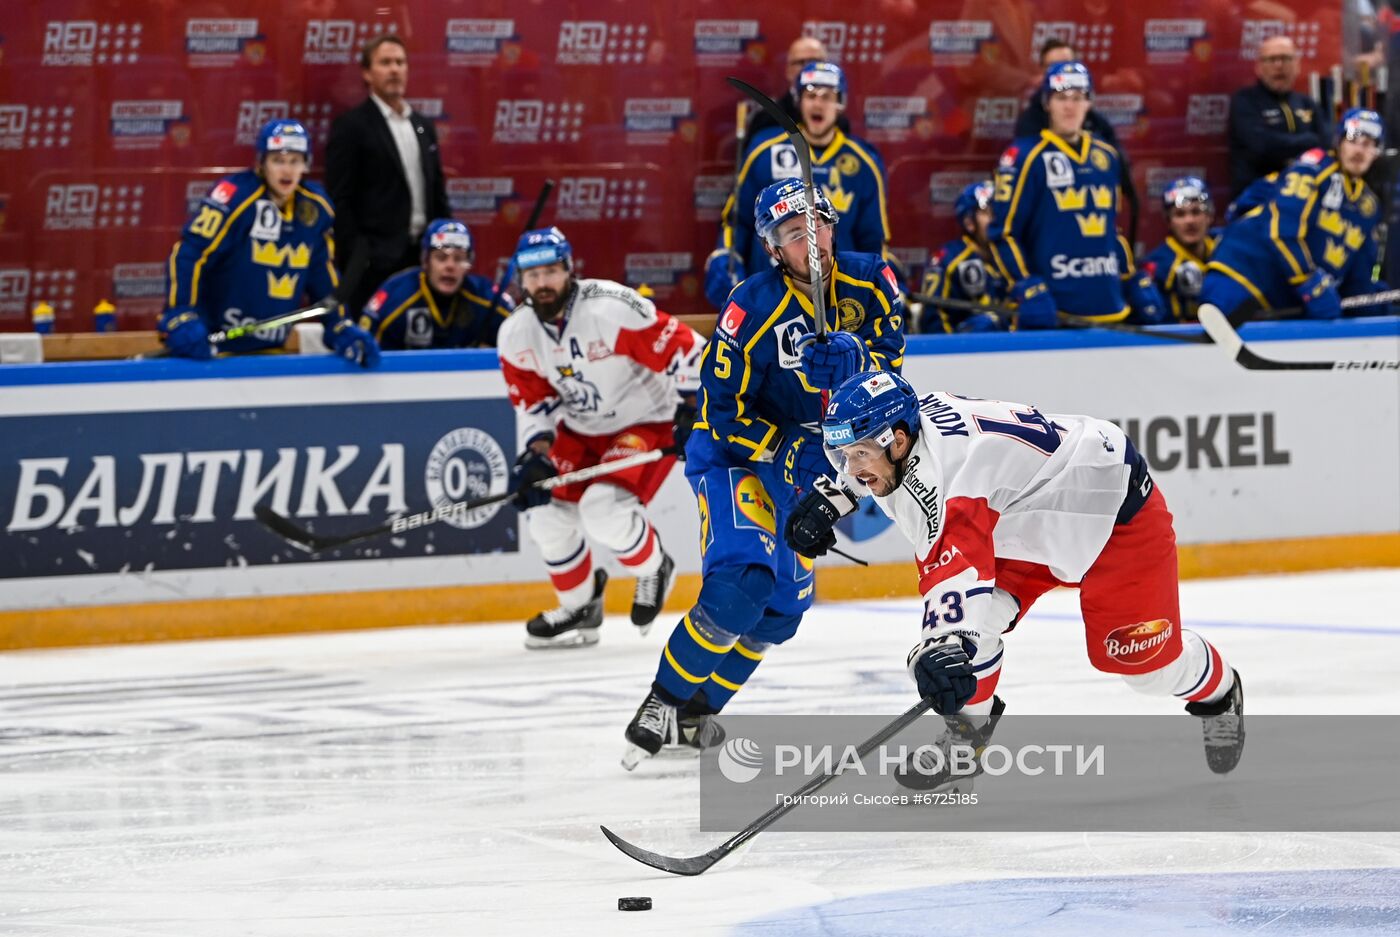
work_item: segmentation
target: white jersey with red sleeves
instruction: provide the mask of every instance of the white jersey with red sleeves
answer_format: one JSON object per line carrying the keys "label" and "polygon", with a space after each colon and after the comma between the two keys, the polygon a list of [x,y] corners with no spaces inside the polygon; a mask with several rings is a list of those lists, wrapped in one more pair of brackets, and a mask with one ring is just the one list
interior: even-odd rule
{"label": "white jersey with red sleeves", "polygon": [[521,446],[542,433],[553,433],[559,421],[575,433],[588,436],[611,435],[638,424],[672,421],[680,393],[694,393],[698,388],[699,359],[705,343],[693,330],[669,314],[657,310],[652,302],[626,286],[607,280],[579,279],[565,312],[553,324],[543,324],[530,306],[521,305],[500,328],[497,347],[510,398],[520,415],[518,434]]}
{"label": "white jersey with red sleeves", "polygon": [[961,397],[940,391],[920,400],[920,430],[900,488],[876,501],[917,549],[921,594],[954,587],[960,600],[993,591],[996,560],[1018,560],[1046,566],[1059,581],[1077,584],[1102,551],[1126,497],[1130,468],[1125,462],[1126,436],[1115,424],[1087,416],[1043,414],[1029,405]]}

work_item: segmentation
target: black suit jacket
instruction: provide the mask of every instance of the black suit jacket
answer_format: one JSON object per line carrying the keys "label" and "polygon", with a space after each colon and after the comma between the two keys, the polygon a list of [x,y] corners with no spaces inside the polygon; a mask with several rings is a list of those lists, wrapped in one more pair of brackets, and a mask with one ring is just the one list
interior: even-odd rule
{"label": "black suit jacket", "polygon": [[[365,261],[372,268],[392,267],[404,254],[409,245],[409,230],[412,206],[409,186],[389,126],[373,100],[367,97],[363,103],[334,120],[327,148],[326,184],[335,208],[336,255],[343,267],[351,262],[357,249],[369,251]],[[413,111],[409,119],[417,133],[426,193],[426,220],[451,216],[435,130],[432,122]]]}

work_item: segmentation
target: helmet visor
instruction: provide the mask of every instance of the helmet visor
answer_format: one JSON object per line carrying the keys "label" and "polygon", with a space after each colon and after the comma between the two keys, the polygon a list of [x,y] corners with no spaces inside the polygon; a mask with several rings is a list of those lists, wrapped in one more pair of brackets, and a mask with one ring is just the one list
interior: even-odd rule
{"label": "helmet visor", "polygon": [[894,430],[886,425],[860,439],[856,439],[849,423],[828,424],[823,423],[823,448],[828,461],[841,473],[854,476],[887,458],[886,448],[894,442]]}

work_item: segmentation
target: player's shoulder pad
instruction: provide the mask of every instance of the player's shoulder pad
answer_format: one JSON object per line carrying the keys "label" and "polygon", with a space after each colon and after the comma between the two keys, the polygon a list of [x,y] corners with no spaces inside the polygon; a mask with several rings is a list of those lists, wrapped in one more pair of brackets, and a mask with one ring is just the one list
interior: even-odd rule
{"label": "player's shoulder pad", "polygon": [[849,147],[869,158],[879,166],[883,167],[883,159],[877,147],[853,133],[845,133],[846,142]]}
{"label": "player's shoulder pad", "polygon": [[1313,148],[1300,155],[1294,164],[1296,168],[1304,168],[1308,171],[1314,172],[1328,161],[1328,152],[1321,148]]}
{"label": "player's shoulder pad", "polygon": [[714,335],[734,346],[740,346],[759,329],[786,293],[782,273],[776,268],[769,268],[746,278],[731,294],[718,318]]}
{"label": "player's shoulder pad", "polygon": [[380,289],[391,296],[406,297],[419,290],[421,267],[409,267],[394,273],[383,281]]}
{"label": "player's shoulder pad", "polygon": [[[466,293],[490,300],[495,290],[495,284],[483,274],[467,273],[462,288]],[[501,298],[502,305],[506,306],[510,301],[509,295],[503,290]]]}
{"label": "player's shoulder pad", "polygon": [[[506,319],[499,328],[497,342],[503,360],[513,353],[529,349],[531,343],[529,337],[533,332],[541,330],[537,317],[532,307],[522,302]],[[518,361],[514,356],[509,360],[522,366],[528,366],[527,357],[533,361],[533,355],[527,356],[522,355]]]}
{"label": "player's shoulder pad", "polygon": [[1106,141],[1098,137],[1088,134],[1092,148],[1097,148],[1106,152],[1115,159],[1121,159],[1118,149]]}
{"label": "player's shoulder pad", "polygon": [[252,170],[244,170],[224,177],[214,184],[201,202],[222,211],[226,212],[239,205],[257,190],[262,184],[261,178]]}
{"label": "player's shoulder pad", "polygon": [[327,191],[321,183],[306,179],[302,179],[298,189],[302,190],[299,194],[309,196],[324,212],[326,217],[319,219],[324,223],[328,223],[334,220],[334,205]]}
{"label": "player's shoulder pad", "polygon": [[614,281],[598,279],[582,279],[578,281],[579,302],[591,302],[597,311],[615,319],[620,327],[631,329],[644,328],[656,321],[656,308],[652,302],[639,294],[636,290]]}
{"label": "player's shoulder pad", "polygon": [[1031,150],[1042,142],[1039,137],[1023,137],[1015,140],[1004,150],[998,160],[997,167],[997,172],[1012,172],[1024,162]]}

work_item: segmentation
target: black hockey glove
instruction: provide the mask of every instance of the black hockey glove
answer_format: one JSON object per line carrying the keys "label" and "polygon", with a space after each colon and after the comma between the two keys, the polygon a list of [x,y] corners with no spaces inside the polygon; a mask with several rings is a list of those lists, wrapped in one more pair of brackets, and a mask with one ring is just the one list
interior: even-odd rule
{"label": "black hockey glove", "polygon": [[514,475],[516,493],[512,501],[522,511],[549,503],[552,496],[550,490],[538,487],[536,483],[557,475],[557,469],[547,454],[528,447],[516,460]]}
{"label": "black hockey glove", "polygon": [[695,394],[684,394],[674,413],[674,445],[678,451],[677,456],[678,460],[685,461],[685,446],[692,432],[698,413]]}
{"label": "black hockey glove", "polygon": [[958,635],[945,634],[922,642],[909,651],[907,662],[911,676],[915,679],[921,698],[932,699],[934,711],[943,715],[955,714],[976,692],[977,679],[973,673],[968,652]]}
{"label": "black hockey glove", "polygon": [[833,528],[841,517],[855,510],[858,496],[848,490],[838,481],[818,475],[812,484],[812,488],[800,501],[789,517],[784,532],[786,544],[795,552],[810,558],[822,556],[837,543]]}

